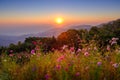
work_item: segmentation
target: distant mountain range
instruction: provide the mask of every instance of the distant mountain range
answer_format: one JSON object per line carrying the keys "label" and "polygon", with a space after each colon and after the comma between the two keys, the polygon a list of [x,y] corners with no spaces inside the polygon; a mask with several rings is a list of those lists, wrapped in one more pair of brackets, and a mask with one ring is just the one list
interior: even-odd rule
{"label": "distant mountain range", "polygon": [[61,33],[67,31],[69,29],[77,29],[75,30],[82,29],[87,29],[88,30],[93,26],[89,25],[78,25],[76,26],[70,26],[59,28],[54,28],[41,33],[36,34],[36,36],[44,37],[57,36]]}
{"label": "distant mountain range", "polygon": [[47,30],[47,31],[34,34],[29,34],[18,36],[12,36],[0,35],[0,46],[7,46],[11,43],[15,43],[14,44],[18,42],[19,41],[23,42],[25,39],[25,38],[30,37],[46,37],[57,36],[61,33],[68,30],[69,29],[78,29],[76,30],[81,29],[87,29],[88,30],[93,26],[89,25],[79,25],[75,26],[70,26],[58,28],[55,28]]}

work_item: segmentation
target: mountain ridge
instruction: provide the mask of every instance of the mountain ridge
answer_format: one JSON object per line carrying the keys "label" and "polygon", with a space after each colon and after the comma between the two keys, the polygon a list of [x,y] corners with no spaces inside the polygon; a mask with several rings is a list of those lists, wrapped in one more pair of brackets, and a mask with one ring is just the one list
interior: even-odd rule
{"label": "mountain ridge", "polygon": [[11,43],[14,43],[15,44],[19,41],[23,42],[25,39],[25,38],[30,37],[46,37],[57,36],[61,33],[67,31],[69,29],[78,29],[76,30],[81,29],[87,29],[88,30],[93,26],[89,25],[78,25],[74,26],[75,25],[71,26],[70,26],[58,28],[53,28],[43,32],[41,32],[34,34],[27,34],[19,36],[12,36],[4,35],[0,35],[0,46],[7,46]]}
{"label": "mountain ridge", "polygon": [[[39,31],[41,32],[34,34],[27,34],[19,36],[14,36],[0,35],[0,46],[7,46],[11,43],[15,43],[14,44],[18,43],[18,41],[24,42],[25,38],[30,37],[50,37],[55,36],[56,37],[61,33],[66,31],[70,29],[74,29],[79,30],[80,29],[84,29],[91,30],[89,29],[93,27],[90,25],[68,25],[70,26],[66,26],[57,28],[52,28],[47,30],[43,32]],[[101,23],[103,24],[96,25],[96,27],[102,27],[103,25],[111,23],[111,24],[115,21],[120,20],[120,19],[115,19],[117,20],[110,21],[106,23]]]}

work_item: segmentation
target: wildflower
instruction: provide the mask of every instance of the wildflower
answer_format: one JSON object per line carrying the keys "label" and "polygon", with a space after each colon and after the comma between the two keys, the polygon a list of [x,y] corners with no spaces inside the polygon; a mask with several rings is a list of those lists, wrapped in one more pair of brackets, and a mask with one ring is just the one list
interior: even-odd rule
{"label": "wildflower", "polygon": [[119,66],[119,64],[117,63],[115,63],[111,65],[115,68],[118,68]]}
{"label": "wildflower", "polygon": [[74,50],[75,50],[74,47],[71,47],[70,49],[70,53],[74,54],[75,53]]}
{"label": "wildflower", "polygon": [[59,58],[64,59],[64,55],[63,55]]}
{"label": "wildflower", "polygon": [[60,56],[57,60],[57,62],[61,62],[64,58],[64,55]]}
{"label": "wildflower", "polygon": [[78,53],[81,52],[81,49],[78,49],[77,51]]}
{"label": "wildflower", "polygon": [[41,53],[37,53],[37,57],[41,56]]}
{"label": "wildflower", "polygon": [[36,46],[35,50],[38,50],[36,51],[40,50],[39,46]]}
{"label": "wildflower", "polygon": [[36,41],[32,41],[32,42],[35,46],[37,43]]}
{"label": "wildflower", "polygon": [[110,45],[107,45],[107,50],[110,51]]}
{"label": "wildflower", "polygon": [[13,53],[13,50],[8,51],[11,53]]}
{"label": "wildflower", "polygon": [[74,52],[74,47],[71,47],[70,50],[72,52]]}
{"label": "wildflower", "polygon": [[22,58],[21,55],[18,55],[18,58],[21,59]]}
{"label": "wildflower", "polygon": [[94,47],[94,50],[97,50],[97,47]]}
{"label": "wildflower", "polygon": [[111,61],[110,64],[113,64],[113,61]]}
{"label": "wildflower", "polygon": [[75,52],[71,52],[71,54],[75,54]]}
{"label": "wildflower", "polygon": [[118,43],[116,41],[112,41],[111,44],[111,45],[116,44]]}
{"label": "wildflower", "polygon": [[61,52],[65,52],[67,47],[69,47],[67,45],[63,45],[63,48],[62,46]]}
{"label": "wildflower", "polygon": [[78,72],[74,75],[79,76],[81,74]]}
{"label": "wildflower", "polygon": [[102,62],[97,62],[97,65],[100,66],[102,65]]}
{"label": "wildflower", "polygon": [[72,66],[72,62],[67,64],[69,65],[67,66]]}
{"label": "wildflower", "polygon": [[56,69],[59,70],[61,69],[61,65],[57,64],[59,65],[56,65]]}
{"label": "wildflower", "polygon": [[10,57],[13,57],[15,55],[13,54],[9,54]]}
{"label": "wildflower", "polygon": [[50,78],[50,75],[48,74],[47,75],[46,73],[45,78],[47,80]]}
{"label": "wildflower", "polygon": [[117,38],[113,37],[110,41],[111,42],[108,42],[112,44],[110,45],[117,44],[117,40],[119,40],[119,38]]}
{"label": "wildflower", "polygon": [[82,51],[83,52],[87,52],[87,48],[83,48]]}
{"label": "wildflower", "polygon": [[31,54],[35,55],[35,50],[31,50]]}
{"label": "wildflower", "polygon": [[61,48],[64,50],[69,46],[65,45]]}
{"label": "wildflower", "polygon": [[66,66],[65,71],[68,71],[68,67],[67,68]]}
{"label": "wildflower", "polygon": [[112,40],[115,41],[120,39],[118,38],[113,37]]}
{"label": "wildflower", "polygon": [[87,52],[84,53],[85,56],[89,56],[89,53]]}
{"label": "wildflower", "polygon": [[56,51],[55,50],[55,48],[52,48],[52,52]]}
{"label": "wildflower", "polygon": [[88,48],[88,50],[91,50],[91,48]]}

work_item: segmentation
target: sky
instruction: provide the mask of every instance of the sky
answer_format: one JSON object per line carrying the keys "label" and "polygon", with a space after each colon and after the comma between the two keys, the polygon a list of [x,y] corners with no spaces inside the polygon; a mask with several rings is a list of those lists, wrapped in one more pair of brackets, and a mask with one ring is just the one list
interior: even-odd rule
{"label": "sky", "polygon": [[55,28],[52,26],[60,26],[54,22],[57,17],[62,17],[64,21],[62,25],[67,26],[67,25],[76,24],[86,24],[95,25],[113,20],[120,18],[120,0],[0,0],[0,34],[11,35],[17,35],[31,33],[36,33],[42,31],[44,31],[51,28]]}

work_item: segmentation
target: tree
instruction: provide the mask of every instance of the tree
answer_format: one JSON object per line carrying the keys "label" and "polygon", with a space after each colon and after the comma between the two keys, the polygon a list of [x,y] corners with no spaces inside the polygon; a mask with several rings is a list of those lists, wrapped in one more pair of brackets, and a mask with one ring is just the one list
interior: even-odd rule
{"label": "tree", "polygon": [[74,29],[71,29],[67,31],[60,34],[57,38],[57,39],[61,46],[66,45],[68,45],[70,48],[70,46],[75,47],[75,50],[76,52],[79,47],[79,32],[78,31]]}

